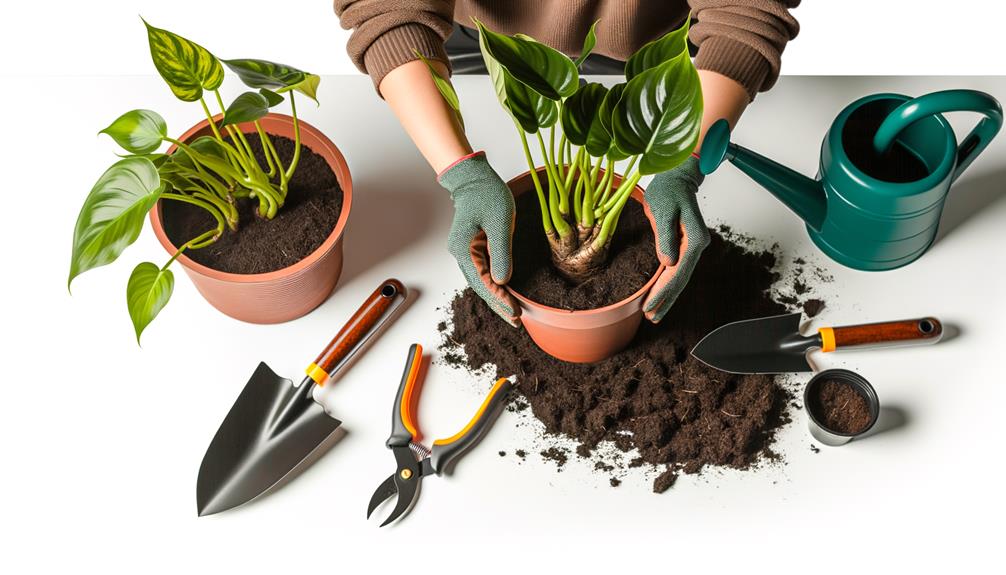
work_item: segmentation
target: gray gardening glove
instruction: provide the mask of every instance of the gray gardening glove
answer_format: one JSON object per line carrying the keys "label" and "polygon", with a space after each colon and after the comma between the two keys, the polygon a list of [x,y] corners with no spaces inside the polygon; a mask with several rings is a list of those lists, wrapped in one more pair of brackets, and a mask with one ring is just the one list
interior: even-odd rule
{"label": "gray gardening glove", "polygon": [[657,225],[656,243],[659,261],[667,267],[661,274],[643,304],[644,315],[652,322],[659,322],[672,306],[688,282],[703,251],[710,243],[710,233],[704,222],[697,203],[696,192],[703,179],[698,167],[699,161],[693,156],[675,168],[655,176],[645,191],[646,204]]}
{"label": "gray gardening glove", "polygon": [[455,205],[455,213],[448,240],[448,249],[455,258],[469,285],[495,312],[512,325],[517,325],[520,310],[514,297],[502,286],[509,281],[512,270],[512,240],[515,218],[515,206],[513,196],[506,185],[489,164],[484,153],[480,152],[461,159],[439,174],[438,182],[450,192]]}

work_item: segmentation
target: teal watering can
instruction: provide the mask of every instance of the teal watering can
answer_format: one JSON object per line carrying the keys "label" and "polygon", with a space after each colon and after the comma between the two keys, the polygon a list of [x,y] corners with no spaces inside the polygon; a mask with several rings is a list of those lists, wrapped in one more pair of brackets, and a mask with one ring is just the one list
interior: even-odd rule
{"label": "teal watering can", "polygon": [[[813,180],[754,152],[729,142],[729,126],[723,119],[710,126],[700,152],[700,171],[710,175],[726,158],[777,197],[805,221],[811,239],[827,256],[853,269],[877,271],[901,267],[919,258],[934,241],[945,201],[951,185],[993,139],[1002,125],[1002,106],[988,94],[970,90],[948,90],[913,98],[898,94],[876,94],[859,99],[845,108],[834,120],[822,143],[818,177]],[[959,145],[952,129],[942,112],[971,111],[985,116]]]}

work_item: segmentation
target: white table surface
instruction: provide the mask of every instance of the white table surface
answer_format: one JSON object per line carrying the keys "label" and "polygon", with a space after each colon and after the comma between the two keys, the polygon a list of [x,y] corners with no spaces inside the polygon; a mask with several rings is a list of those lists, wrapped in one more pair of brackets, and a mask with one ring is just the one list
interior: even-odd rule
{"label": "white table surface", "polygon": [[[822,320],[846,323],[936,314],[957,334],[934,347],[850,353],[815,359],[820,367],[851,366],[875,383],[883,405],[905,414],[907,423],[861,442],[812,454],[803,411],[780,433],[777,447],[788,464],[752,472],[718,471],[681,478],[670,492],[651,494],[652,473],[636,470],[616,489],[574,456],[561,473],[534,454],[518,466],[513,449],[538,445],[539,426],[516,426],[517,415],[504,413],[484,442],[460,461],[453,476],[427,479],[417,506],[404,522],[383,530],[363,519],[370,493],[394,466],[385,446],[392,400],[408,344],[416,340],[435,351],[443,306],[464,281],[444,247],[452,211],[449,199],[365,77],[324,77],[320,108],[302,104],[304,118],[327,133],[348,158],[354,178],[353,209],[345,239],[346,266],[335,296],[306,318],[282,325],[252,326],[224,317],[202,300],[178,267],[174,298],[136,346],[124,302],[125,282],[135,262],[166,260],[148,227],[117,264],[78,277],[71,298],[65,287],[73,225],[81,202],[99,174],[114,161],[114,143],[94,134],[126,109],[158,109],[176,135],[199,118],[199,107],[175,101],[159,77],[133,77],[5,79],[2,91],[6,113],[0,145],[4,179],[0,232],[5,255],[2,289],[3,313],[2,519],[4,572],[206,573],[417,572],[526,571],[562,562],[588,573],[605,566],[719,570],[827,572],[857,565],[863,568],[948,566],[971,571],[1000,555],[1004,507],[1003,410],[1006,403],[1002,370],[1006,245],[1006,136],[995,141],[958,183],[947,205],[939,240],[921,261],[887,273],[859,273],[830,262],[813,249],[799,220],[730,165],[708,178],[700,194],[705,217],[820,264],[836,278],[818,290],[829,302]],[[206,446],[259,359],[298,379],[302,369],[378,283],[390,275],[401,279],[419,296],[373,348],[321,398],[349,432],[327,455],[285,488],[242,508],[202,519],[195,516],[195,477]],[[771,93],[758,97],[733,139],[810,175],[816,171],[819,141],[836,113],[854,98],[881,90],[915,94],[952,87],[976,87],[1006,100],[1006,78],[783,78]],[[493,98],[486,78],[460,78],[458,84],[470,136],[505,178],[525,169],[513,128]],[[427,377],[418,415],[427,437],[450,435],[466,422],[490,383],[434,364]],[[975,118],[954,115],[959,136]],[[224,86],[228,98],[241,90],[233,77]]]}

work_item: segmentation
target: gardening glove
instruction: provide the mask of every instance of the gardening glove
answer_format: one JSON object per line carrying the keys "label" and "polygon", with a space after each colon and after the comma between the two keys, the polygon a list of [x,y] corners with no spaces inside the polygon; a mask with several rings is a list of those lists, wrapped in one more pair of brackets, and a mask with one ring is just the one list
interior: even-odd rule
{"label": "gardening glove", "polygon": [[704,222],[697,203],[696,192],[703,179],[697,158],[693,156],[675,168],[655,176],[646,190],[644,196],[647,207],[656,223],[656,239],[658,258],[666,268],[660,275],[643,304],[644,315],[652,322],[659,322],[672,306],[688,282],[703,251],[710,243],[710,233]]}
{"label": "gardening glove", "polygon": [[483,151],[461,158],[438,175],[438,182],[449,191],[455,205],[455,213],[448,240],[448,249],[455,258],[469,285],[495,312],[512,325],[516,325],[520,311],[516,299],[502,286],[509,281],[512,270],[512,240],[515,218],[515,206],[513,196],[506,185],[489,164]]}

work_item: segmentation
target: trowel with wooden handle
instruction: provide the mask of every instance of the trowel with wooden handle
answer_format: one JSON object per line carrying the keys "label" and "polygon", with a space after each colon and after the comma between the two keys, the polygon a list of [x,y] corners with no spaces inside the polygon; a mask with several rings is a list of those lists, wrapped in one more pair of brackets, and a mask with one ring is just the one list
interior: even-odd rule
{"label": "trowel with wooden handle", "polygon": [[707,365],[722,371],[742,374],[763,373],[770,374],[814,371],[806,356],[807,351],[817,348],[824,352],[857,347],[873,347],[936,342],[943,336],[942,324],[933,317],[837,327],[822,327],[814,334],[805,336],[800,333],[801,312],[789,314],[740,321],[724,325],[706,335],[692,350],[692,355]]}
{"label": "trowel with wooden handle", "polygon": [[398,280],[390,279],[382,283],[342,328],[315,361],[308,366],[306,378],[296,388],[292,381],[278,376],[263,362],[258,366],[224,420],[204,455],[197,481],[197,511],[200,516],[217,513],[248,502],[281,483],[295,470],[313,462],[341,423],[325,411],[324,407],[313,399],[314,387],[322,386],[346,366],[367,343],[374,338],[406,300],[406,290]]}

